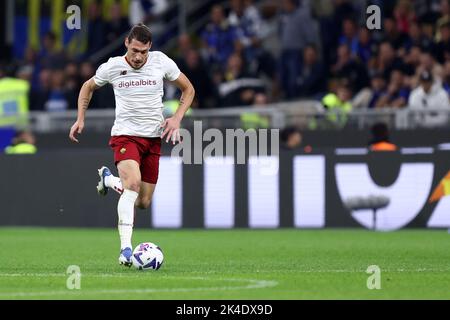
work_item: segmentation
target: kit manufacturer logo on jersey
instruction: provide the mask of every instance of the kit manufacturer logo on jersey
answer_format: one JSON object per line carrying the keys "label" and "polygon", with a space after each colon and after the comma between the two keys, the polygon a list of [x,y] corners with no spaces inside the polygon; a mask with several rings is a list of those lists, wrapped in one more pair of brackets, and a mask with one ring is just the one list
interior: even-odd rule
{"label": "kit manufacturer logo on jersey", "polygon": [[120,72],[120,75],[126,75],[127,74],[127,70],[124,70]]}
{"label": "kit manufacturer logo on jersey", "polygon": [[124,154],[126,152],[126,148],[121,148],[120,151],[121,154]]}

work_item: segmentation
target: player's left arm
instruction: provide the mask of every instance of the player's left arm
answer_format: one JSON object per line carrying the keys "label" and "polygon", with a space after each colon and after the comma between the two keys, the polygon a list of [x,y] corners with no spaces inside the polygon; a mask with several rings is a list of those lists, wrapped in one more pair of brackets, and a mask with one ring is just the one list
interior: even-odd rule
{"label": "player's left arm", "polygon": [[180,102],[176,112],[173,116],[165,120],[162,126],[164,129],[163,133],[161,137],[163,139],[166,135],[166,143],[170,138],[173,144],[178,141],[180,141],[180,135],[179,130],[181,121],[187,111],[191,105],[195,95],[195,90],[193,86],[187,77],[182,73],[180,73],[180,76],[175,80],[171,82],[180,89],[182,93],[180,98]]}

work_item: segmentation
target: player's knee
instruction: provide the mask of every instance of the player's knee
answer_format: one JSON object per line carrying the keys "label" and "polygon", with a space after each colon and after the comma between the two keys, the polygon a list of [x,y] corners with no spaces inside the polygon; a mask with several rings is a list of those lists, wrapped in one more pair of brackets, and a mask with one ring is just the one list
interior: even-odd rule
{"label": "player's knee", "polygon": [[136,192],[139,193],[140,191],[140,181],[136,180],[137,181],[130,181],[125,185],[125,189],[131,190]]}
{"label": "player's knee", "polygon": [[151,199],[147,198],[142,198],[144,199],[139,199],[137,203],[137,207],[140,209],[146,209],[150,207]]}

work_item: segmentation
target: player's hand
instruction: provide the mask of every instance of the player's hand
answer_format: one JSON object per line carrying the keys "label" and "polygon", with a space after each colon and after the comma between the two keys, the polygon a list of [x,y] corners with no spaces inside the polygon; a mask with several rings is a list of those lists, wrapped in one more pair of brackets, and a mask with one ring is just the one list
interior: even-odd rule
{"label": "player's hand", "polygon": [[164,130],[162,134],[161,139],[164,139],[165,135],[166,137],[166,144],[169,140],[171,140],[173,145],[177,142],[181,142],[180,131],[179,132],[180,125],[180,121],[178,118],[174,117],[169,117],[171,118],[166,119],[161,126]]}
{"label": "player's hand", "polygon": [[77,120],[73,125],[70,130],[69,136],[70,140],[74,142],[79,143],[78,139],[76,138],[76,134],[81,134],[83,130],[84,126],[84,121]]}

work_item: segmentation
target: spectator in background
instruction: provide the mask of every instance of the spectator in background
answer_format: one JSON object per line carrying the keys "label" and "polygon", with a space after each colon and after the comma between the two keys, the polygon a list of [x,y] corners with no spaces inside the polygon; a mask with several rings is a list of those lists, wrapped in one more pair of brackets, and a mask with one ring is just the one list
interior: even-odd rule
{"label": "spectator in background", "polygon": [[243,60],[239,54],[235,53],[229,57],[226,69],[219,87],[220,103],[221,106],[247,106],[252,104],[256,93],[265,91],[263,81],[251,74],[247,74],[244,69]]}
{"label": "spectator in background", "polygon": [[347,84],[343,82],[339,82],[336,88],[336,93],[332,92],[326,95],[322,100],[322,104],[328,110],[327,116],[327,120],[332,124],[340,128],[345,126],[347,122],[347,115],[352,111],[353,107],[351,103],[352,95],[351,87]]}
{"label": "spectator in background", "polygon": [[402,70],[404,68],[402,60],[396,56],[396,52],[390,42],[384,41],[379,46],[378,54],[376,59],[375,66],[373,71],[375,72],[382,73],[385,79],[389,79],[391,74],[394,69]]}
{"label": "spectator in background", "polygon": [[192,42],[190,35],[186,33],[184,33],[178,36],[177,45],[175,51],[173,55],[174,59],[177,63],[183,63],[186,55],[192,50],[195,50],[193,45]]}
{"label": "spectator in background", "polygon": [[223,7],[220,5],[214,5],[211,10],[210,22],[206,26],[201,35],[203,41],[204,55],[205,58],[209,63],[218,67],[224,67],[226,64],[230,55],[234,52],[237,45],[237,39],[235,29],[229,25],[228,21],[225,18]]}
{"label": "spectator in background", "polygon": [[445,63],[445,61],[450,60],[450,22],[441,25],[440,30],[440,40],[436,45],[436,50],[435,52],[436,56],[436,60],[441,64]]}
{"label": "spectator in background", "polygon": [[281,23],[281,39],[280,74],[282,87],[285,91],[285,98],[290,99],[297,97],[299,93],[297,83],[297,79],[300,74],[302,60],[303,50],[307,44],[315,42],[318,36],[314,28],[314,21],[310,15],[309,8],[300,6],[296,0],[282,0],[283,13],[280,19]]}
{"label": "spectator in background", "polygon": [[[441,0],[413,0],[412,2],[415,14],[416,14],[418,22],[419,21],[425,21],[423,20],[431,21],[435,22],[438,19],[440,11],[440,4]],[[384,1],[382,0],[377,0],[380,1]]]}
{"label": "spectator in background", "polygon": [[352,55],[356,57],[358,54],[358,40],[357,27],[355,22],[353,19],[347,18],[342,23],[342,28],[343,32],[339,38],[339,45],[346,44],[350,49]]}
{"label": "spectator in background", "polygon": [[56,35],[52,32],[47,32],[43,38],[42,44],[42,48],[38,55],[37,59],[39,64],[39,68],[58,69],[64,68],[64,67],[67,62],[66,54],[63,50],[58,48],[56,44]]}
{"label": "spectator in background", "polygon": [[275,62],[273,58],[262,46],[262,42],[268,31],[260,16],[259,12],[250,0],[231,0],[231,10],[228,19],[229,24],[235,29],[238,48],[242,52],[247,65],[247,69],[254,73],[263,73],[270,78],[274,78],[275,74]]}
{"label": "spectator in background", "polygon": [[266,106],[268,103],[268,98],[266,94],[262,93],[256,93],[254,98],[253,105],[254,106],[259,107]]}
{"label": "spectator in background", "polygon": [[[129,31],[129,27],[128,20],[122,13],[121,6],[119,2],[114,2],[111,6],[110,10],[110,14],[111,18],[109,22],[107,22],[105,27],[106,33],[106,39],[107,43],[112,43],[118,39],[123,38],[125,34]],[[110,54],[113,56],[117,56],[124,55],[125,51],[123,44],[122,44]]]}
{"label": "spectator in background", "polygon": [[80,69],[80,73],[81,83],[83,83],[91,78],[95,75],[95,70],[93,66],[90,62],[84,61],[86,62],[81,63]]}
{"label": "spectator in background", "polygon": [[[323,1],[319,4],[325,3],[332,6],[331,9],[331,17],[326,14],[319,19],[320,27],[320,36],[322,51],[322,60],[327,66],[336,60],[336,49],[339,44],[339,37],[342,33],[342,21],[346,19],[353,19],[356,15],[356,11],[351,2],[347,0],[335,0],[331,1]],[[313,1],[314,4],[318,5],[318,1]]]}
{"label": "spectator in background", "polygon": [[[439,83],[433,83],[433,75],[428,71],[423,71],[420,76],[420,86],[413,91],[410,96],[408,105],[410,110],[419,111],[425,111],[413,115],[417,125],[430,128],[441,127],[448,124],[448,114],[450,111],[450,106],[448,94]],[[426,112],[426,111],[430,109],[435,110]]]}
{"label": "spectator in background", "polygon": [[375,104],[375,108],[382,108],[386,107],[393,108],[401,108],[407,105],[410,89],[405,84],[405,76],[401,70],[393,70],[391,74],[389,83],[386,91],[378,100]]}
{"label": "spectator in background", "polygon": [[73,61],[70,61],[65,67],[64,71],[66,79],[66,83],[68,81],[72,82],[70,86],[76,89],[76,88],[80,89],[82,84],[81,82],[79,73],[78,69],[79,67],[77,63]]}
{"label": "spectator in background", "polygon": [[51,74],[51,78],[50,79],[51,85],[49,93],[48,98],[44,105],[45,110],[51,112],[64,111],[69,109],[68,99],[64,86],[64,70],[53,70]]}
{"label": "spectator in background", "polygon": [[390,142],[389,135],[389,131],[387,125],[384,123],[377,123],[372,126],[371,131],[372,137],[369,143],[369,149],[372,151],[397,151],[397,146]]}
{"label": "spectator in background", "polygon": [[368,108],[373,109],[376,105],[378,101],[382,96],[386,94],[386,82],[384,78],[381,74],[375,74],[372,76],[371,83],[371,96],[368,104]]}
{"label": "spectator in background", "polygon": [[129,21],[130,25],[134,25],[140,23],[148,24],[155,21],[165,13],[169,9],[169,4],[167,0],[131,0],[129,8]]}
{"label": "spectator in background", "polygon": [[303,138],[301,133],[299,129],[295,127],[291,126],[290,126],[281,130],[280,134],[281,146],[286,149],[291,150],[299,148],[301,146]]}
{"label": "spectator in background", "polygon": [[409,33],[410,27],[412,23],[416,20],[416,16],[411,3],[410,0],[399,0],[396,5],[394,9],[394,15],[397,26],[398,31],[403,34]]}
{"label": "spectator in background", "polygon": [[64,70],[65,79],[64,84],[64,89],[66,93],[66,98],[67,96],[69,106],[67,107],[70,109],[77,109],[78,100],[78,96],[81,85],[79,76],[78,71],[78,65],[72,61],[67,64]]}
{"label": "spectator in background", "polygon": [[255,108],[264,108],[268,102],[268,98],[266,94],[262,93],[255,93],[252,106],[248,111],[242,113],[240,117],[241,122],[241,126],[244,130],[251,129],[270,128],[270,120],[268,116],[255,111]]}
{"label": "spectator in background", "polygon": [[447,60],[444,65],[443,70],[443,87],[444,89],[450,97],[450,60]]}
{"label": "spectator in background", "polygon": [[341,44],[338,48],[338,58],[336,64],[331,68],[332,74],[335,78],[342,79],[346,79],[349,83],[353,92],[357,93],[363,88],[369,86],[369,78],[367,73],[367,69],[361,63],[351,56],[350,48],[345,44]]}
{"label": "spectator in background", "polygon": [[411,88],[416,88],[419,84],[419,79],[421,74],[425,71],[430,71],[435,81],[442,83],[443,69],[441,65],[437,63],[431,52],[427,51],[422,51],[420,58],[420,63],[416,69],[416,74],[411,80],[411,85],[410,83]]}
{"label": "spectator in background", "polygon": [[438,43],[441,39],[440,27],[445,24],[449,23],[450,21],[450,0],[441,0],[440,5],[440,15],[436,23],[435,27],[437,31],[436,34],[435,39]]}
{"label": "spectator in background", "polygon": [[244,8],[244,15],[246,23],[248,26],[249,30],[252,34],[256,35],[257,39],[260,41],[267,35],[268,31],[268,27],[265,22],[262,18],[259,10],[254,4],[254,0],[243,0]]}
{"label": "spectator in background", "polygon": [[[263,2],[260,7],[260,11],[262,22],[261,26],[258,29],[258,33],[261,38],[261,47],[266,51],[273,57],[279,57],[281,48],[280,48],[279,25],[279,7],[278,3],[269,1],[271,2]],[[248,3],[248,0],[244,1]]]}
{"label": "spectator in background", "polygon": [[359,29],[357,45],[356,52],[356,56],[363,64],[367,65],[373,57],[376,50],[376,45],[373,39],[372,38],[370,31],[364,26]]}
{"label": "spectator in background", "polygon": [[256,36],[254,28],[251,24],[251,21],[247,21],[247,17],[245,17],[244,6],[243,0],[230,0],[230,12],[227,19],[230,26],[236,29],[235,30],[240,43],[244,46],[251,46],[255,40],[254,38],[255,34]]}
{"label": "spectator in background", "polygon": [[416,45],[413,45],[408,51],[408,52],[403,59],[403,68],[408,76],[414,76],[416,72],[416,70],[419,66],[421,62],[421,59],[422,51],[420,47]]}
{"label": "spectator in background", "polygon": [[334,8],[333,12],[334,12],[333,16],[334,20],[339,22],[342,21],[347,18],[354,17],[356,13],[355,7],[353,6],[352,1],[348,0],[332,0]]}
{"label": "spectator in background", "polygon": [[420,48],[428,48],[432,47],[432,44],[433,40],[428,38],[422,34],[422,31],[419,24],[416,22],[412,22],[410,25],[408,35],[403,45],[403,48],[405,52],[409,52],[410,51],[412,47],[416,46]]}
{"label": "spectator in background", "polygon": [[29,131],[18,131],[14,137],[10,146],[6,147],[5,154],[11,155],[24,154],[35,154],[37,151],[36,145],[36,140],[33,134]]}
{"label": "spectator in background", "polygon": [[39,74],[39,82],[38,87],[31,90],[30,101],[30,110],[43,111],[45,110],[45,104],[48,99],[51,87],[51,81],[52,71],[49,69],[42,69]]}
{"label": "spectator in background", "polygon": [[303,63],[301,71],[298,80],[299,91],[302,96],[307,96],[309,97],[325,92],[326,86],[326,79],[325,68],[319,60],[317,48],[313,45],[307,45],[303,52]]}
{"label": "spectator in background", "polygon": [[427,21],[421,23],[421,33],[423,37],[421,46],[423,51],[425,51],[434,52],[435,48],[434,33],[435,32],[434,28],[434,24]]}
{"label": "spectator in background", "polygon": [[26,68],[32,72],[32,76],[30,82],[30,84],[33,91],[37,86],[38,88],[40,67],[38,61],[38,56],[37,52],[30,47],[27,47],[25,51],[23,64],[22,67]]}
{"label": "spectator in background", "polygon": [[0,127],[23,127],[28,125],[29,103],[29,99],[30,85],[28,81],[14,77],[14,69],[10,66],[0,66]]}
{"label": "spectator in background", "polygon": [[106,43],[105,41],[107,38],[105,37],[107,28],[106,29],[106,24],[101,15],[101,7],[97,1],[94,1],[89,4],[88,13],[88,27],[87,44],[87,48],[86,55],[89,56],[102,49],[103,49]]}
{"label": "spectator in background", "polygon": [[398,30],[396,20],[392,17],[385,17],[383,23],[384,38],[383,41],[386,42],[390,43],[394,50],[397,51],[397,50],[402,48],[407,39],[407,35],[403,33],[402,33]]}
{"label": "spectator in background", "polygon": [[196,91],[195,99],[192,106],[195,108],[214,108],[217,103],[216,94],[216,89],[209,75],[208,69],[204,64],[198,52],[193,49],[191,49],[184,53],[184,58],[180,62],[179,67],[190,80]]}
{"label": "spectator in background", "polygon": [[18,131],[14,137],[10,146],[6,147],[5,154],[11,155],[16,154],[14,155],[21,154],[35,154],[37,151],[36,145],[36,140],[33,134],[29,131]]}
{"label": "spectator in background", "polygon": [[29,83],[31,83],[33,74],[33,68],[30,66],[25,65],[18,68],[16,75],[18,79],[24,80]]}

